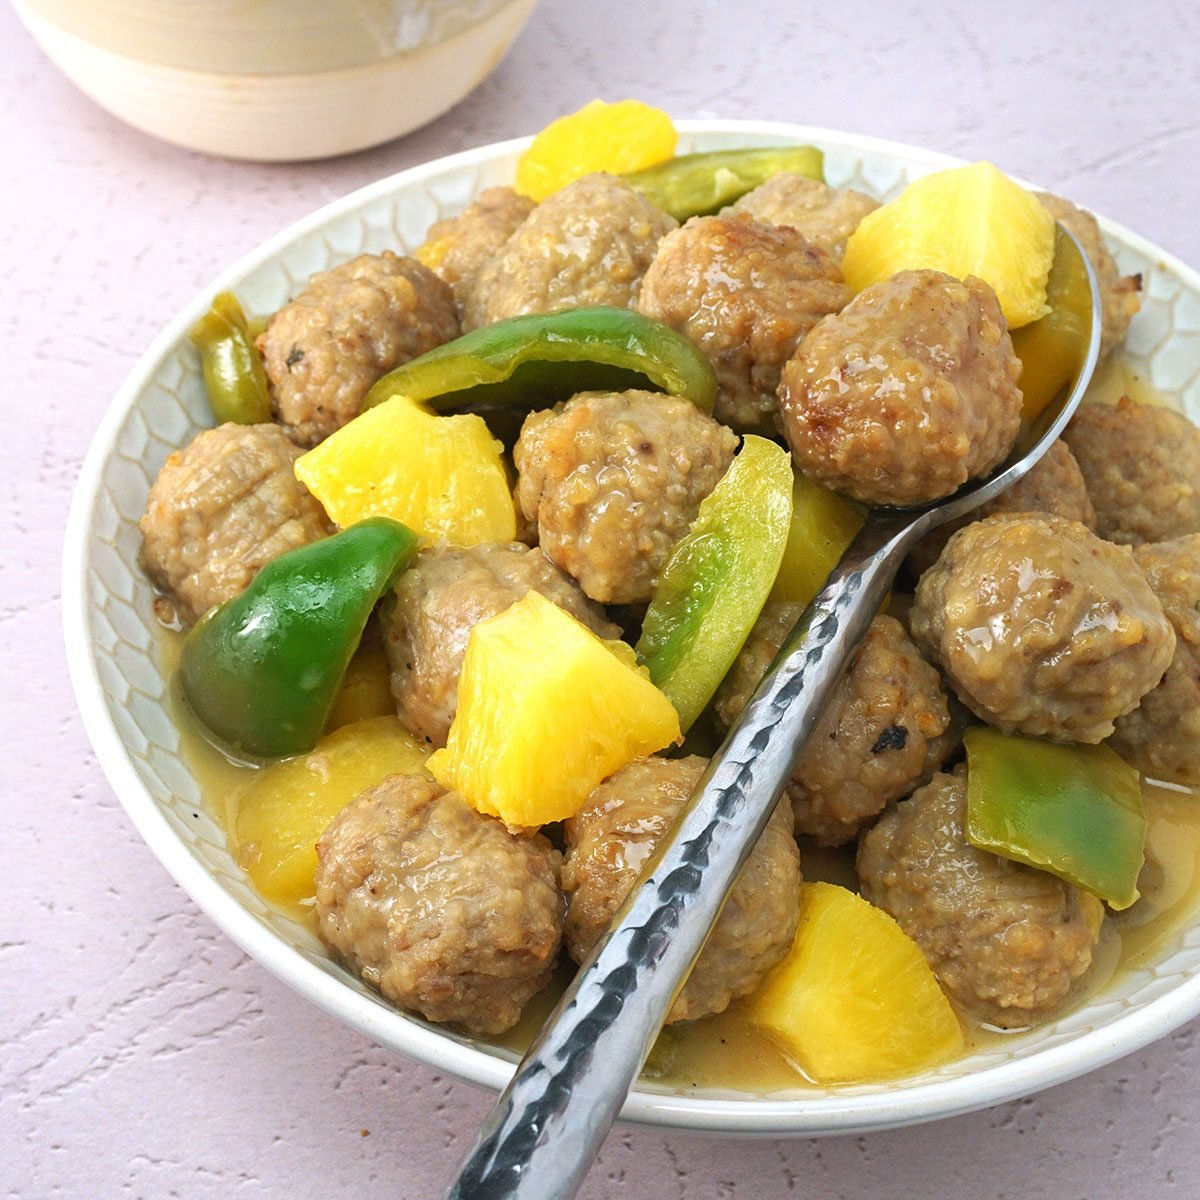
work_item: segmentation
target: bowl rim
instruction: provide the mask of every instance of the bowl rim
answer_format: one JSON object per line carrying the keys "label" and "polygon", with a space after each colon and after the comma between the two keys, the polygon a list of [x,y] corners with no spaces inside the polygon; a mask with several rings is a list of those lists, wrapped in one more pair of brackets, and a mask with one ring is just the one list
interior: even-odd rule
{"label": "bowl rim", "polygon": [[[125,417],[166,356],[174,351],[215,292],[229,288],[298,238],[377,199],[450,170],[473,167],[524,148],[532,139],[524,136],[466,150],[403,170],[353,191],[290,224],[224,269],[167,323],[145,350],[120,386],[95,431],[74,490],[64,536],[61,603],[69,673],[84,726],[103,773],[142,838],[176,882],[225,934],[273,975],[331,1015],[380,1044],[478,1086],[500,1091],[512,1077],[515,1062],[458,1041],[353,988],[320,968],[258,919],[227,891],[178,836],[138,776],[110,714],[88,630],[87,563],[91,528],[102,476]],[[902,1126],[975,1111],[1067,1081],[1144,1047],[1200,1013],[1200,972],[1160,996],[1100,1027],[1021,1057],[958,1078],[934,1080],[880,1093],[826,1093],[775,1099],[768,1096],[690,1097],[635,1089],[625,1101],[622,1120],[707,1134],[816,1136]],[[812,141],[847,150],[900,157],[913,166],[937,169],[959,165],[966,160],[887,139],[788,122],[696,119],[675,122],[681,134],[776,137],[785,142]],[[1100,217],[1101,227],[1181,279],[1200,296],[1200,274],[1158,246],[1116,223]]]}

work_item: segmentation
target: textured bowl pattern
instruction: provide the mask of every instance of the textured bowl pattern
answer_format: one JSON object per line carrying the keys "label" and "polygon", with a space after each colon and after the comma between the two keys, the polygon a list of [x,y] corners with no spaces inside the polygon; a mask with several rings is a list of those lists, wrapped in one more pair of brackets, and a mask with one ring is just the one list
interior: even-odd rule
{"label": "textured bowl pattern", "polygon": [[[83,469],[67,534],[63,596],[69,656],[81,710],[102,766],[137,826],[168,869],[221,927],[264,965],[328,1010],[382,1043],[475,1082],[498,1088],[508,1079],[515,1056],[398,1012],[329,959],[313,934],[265,905],[232,859],[222,829],[209,816],[181,754],[180,737],[169,715],[168,683],[159,664],[151,588],[137,565],[138,523],[150,484],[167,455],[211,422],[196,358],[185,332],[220,288],[233,288],[250,311],[271,312],[302,286],[310,274],[365,251],[416,247],[433,221],[461,210],[481,187],[510,181],[519,142],[442,160],[370,186],[287,230],[215,281],[152,345],[116,398]],[[1002,1039],[937,1070],[891,1084],[769,1093],[688,1089],[686,1094],[642,1082],[623,1111],[629,1119],[716,1131],[812,1134],[904,1124],[983,1107],[1069,1078],[1149,1042],[1200,1011],[1200,925],[1199,920],[1171,937],[1152,963],[1121,973],[1087,1005],[1035,1031]],[[1105,222],[1122,271],[1144,274],[1143,308],[1130,329],[1128,349],[1151,383],[1200,424],[1200,277],[1129,232]],[[954,161],[889,143],[790,126],[727,122],[684,122],[681,150],[812,141],[826,148],[828,182],[889,198],[910,179]]]}

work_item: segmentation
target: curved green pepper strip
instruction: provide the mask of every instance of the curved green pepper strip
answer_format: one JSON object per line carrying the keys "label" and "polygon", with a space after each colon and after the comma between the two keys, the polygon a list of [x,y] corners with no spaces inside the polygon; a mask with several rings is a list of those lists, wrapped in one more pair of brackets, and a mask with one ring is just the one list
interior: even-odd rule
{"label": "curved green pepper strip", "polygon": [[692,216],[712,213],[735,201],[777,173],[797,173],[818,181],[823,181],[824,152],[813,146],[786,146],[735,150],[722,150],[678,156],[664,163],[624,175],[626,181],[652,203],[681,222]]}
{"label": "curved green pepper strip", "polygon": [[829,575],[864,523],[866,510],[855,501],[824,488],[797,470],[795,477],[792,513],[787,542],[778,574],[770,596],[771,600],[792,602],[807,606],[824,585]]}
{"label": "curved green pepper strip", "polygon": [[260,355],[253,343],[249,323],[236,297],[227,291],[216,296],[208,313],[195,324],[188,335],[200,352],[206,391],[217,423],[233,422],[245,424],[265,423],[271,419],[271,406],[266,375]]}
{"label": "curved green pepper strip", "polygon": [[662,572],[647,611],[636,648],[653,681],[675,704],[684,732],[698,718],[733,663],[764,606],[778,571],[788,534],[792,500],[792,472],[789,453],[767,439],[748,435],[728,472],[702,504],[689,532],[674,548]]}
{"label": "curved green pepper strip", "polygon": [[520,316],[477,329],[438,347],[390,372],[373,386],[362,404],[363,411],[401,393],[438,411],[469,409],[473,411],[511,407],[525,411],[550,406],[581,391],[650,388],[685,397],[706,413],[711,411],[717,383],[710,361],[683,336],[666,325],[628,309],[599,306]]}
{"label": "curved green pepper strip", "polygon": [[418,537],[405,525],[387,518],[372,518],[358,523],[340,533],[281,555],[261,569],[244,593],[208,612],[186,637],[179,662],[184,695],[196,716],[219,741],[243,754],[267,759],[309,752],[320,738],[344,675],[374,606],[415,553]]}
{"label": "curved green pepper strip", "polygon": [[1146,831],[1138,773],[1106,745],[1064,745],[1033,738],[1007,735],[991,728],[977,725],[963,735],[967,754],[967,839],[977,847],[1054,874],[1100,897],[1116,909],[1126,908],[1138,898],[1137,880],[1143,863]]}

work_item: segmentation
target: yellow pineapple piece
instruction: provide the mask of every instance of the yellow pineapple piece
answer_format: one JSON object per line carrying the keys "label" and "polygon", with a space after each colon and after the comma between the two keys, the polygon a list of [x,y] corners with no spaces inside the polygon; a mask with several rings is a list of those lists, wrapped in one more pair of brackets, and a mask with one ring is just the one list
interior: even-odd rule
{"label": "yellow pineapple piece", "polygon": [[429,269],[436,272],[456,239],[450,233],[426,242],[419,246],[412,252],[412,256]]}
{"label": "yellow pineapple piece", "polygon": [[539,132],[517,163],[515,190],[539,201],[582,176],[599,171],[621,174],[644,169],[673,157],[678,135],[668,114],[636,100],[625,100],[611,103],[595,99],[573,113],[556,120]]}
{"label": "yellow pineapple piece", "polygon": [[905,269],[935,269],[960,279],[972,274],[993,286],[1010,329],[1020,327],[1047,314],[1047,283],[1054,254],[1055,222],[1038,199],[986,161],[916,179],[894,200],[866,216],[848,240],[842,267],[847,283],[858,292]]}
{"label": "yellow pineapple piece", "polygon": [[856,503],[815,483],[802,473],[796,470],[793,488],[793,508],[784,554],[771,595],[771,600],[793,602],[807,605],[815,596],[864,522],[863,510]]}
{"label": "yellow pineapple piece", "polygon": [[637,758],[658,751],[681,737],[676,709],[638,665],[633,650],[621,641],[604,641],[537,592],[531,592],[505,612],[480,623],[470,633],[459,684],[457,710],[446,745],[429,758],[429,769],[441,785],[460,792],[478,811],[496,816],[512,827],[531,827],[573,816],[594,788],[605,778]]}
{"label": "yellow pineapple piece", "polygon": [[233,828],[235,857],[248,872],[258,893],[275,903],[296,904],[312,896],[317,859],[315,844],[332,819],[358,794],[392,774],[423,774],[426,752],[394,715],[363,720],[327,734],[310,754],[275,763],[262,769],[239,800]]}
{"label": "yellow pineapple piece", "polygon": [[890,916],[845,888],[829,883],[802,884],[800,920],[793,948],[748,1002],[747,1017],[783,1046],[810,1078],[819,1083],[861,1082],[915,1072],[942,1062],[961,1048],[963,1039],[960,1023],[919,948]]}
{"label": "yellow pineapple piece", "polygon": [[438,415],[405,396],[396,396],[366,411],[295,461],[295,475],[320,501],[333,521],[342,528],[369,517],[386,516],[399,520],[428,540],[444,539],[461,547],[488,541],[512,541],[516,534],[516,515],[500,442],[494,439],[482,418],[474,414]]}
{"label": "yellow pineapple piece", "polygon": [[395,715],[396,705],[391,691],[389,666],[382,646],[378,638],[367,634],[347,668],[327,721],[325,732],[329,733],[341,727],[378,716]]}

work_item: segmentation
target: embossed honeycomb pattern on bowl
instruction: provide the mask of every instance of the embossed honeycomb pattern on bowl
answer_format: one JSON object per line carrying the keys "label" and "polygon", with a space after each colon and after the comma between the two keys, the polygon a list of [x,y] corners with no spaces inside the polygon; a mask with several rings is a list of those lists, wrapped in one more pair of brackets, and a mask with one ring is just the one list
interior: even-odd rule
{"label": "embossed honeycomb pattern on bowl", "polygon": [[[519,142],[436,162],[362,190],[283,233],[220,278],[162,333],[119,394],[88,459],[73,512],[64,571],[64,609],[80,705],[102,764],[130,814],[165,864],[223,928],[267,966],[319,1003],[378,1040],[439,1067],[492,1086],[502,1083],[515,1056],[397,1012],[330,960],[312,933],[265,905],[238,868],[183,759],[158,656],[151,588],[138,566],[139,520],[151,482],[168,454],[211,423],[196,359],[186,341],[186,330],[219,288],[234,288],[251,311],[273,311],[301,287],[309,275],[365,251],[414,248],[435,219],[458,212],[484,186],[510,181]],[[1153,962],[1123,973],[1087,1005],[1036,1031],[999,1040],[935,1071],[890,1084],[769,1095],[713,1090],[681,1096],[661,1085],[643,1082],[628,1104],[625,1115],[641,1120],[718,1130],[821,1132],[904,1123],[980,1106],[1074,1075],[1163,1033],[1148,1017],[1129,1034],[1130,1019],[1188,988],[1190,1010],[1172,1009],[1169,1024],[1200,1010],[1200,922],[1175,933]],[[1200,279],[1135,235],[1105,223],[1122,269],[1144,273],[1143,304],[1127,343],[1152,383],[1200,423]],[[761,123],[684,122],[684,150],[811,140],[825,147],[829,182],[890,198],[910,179],[954,160],[873,140]]]}

